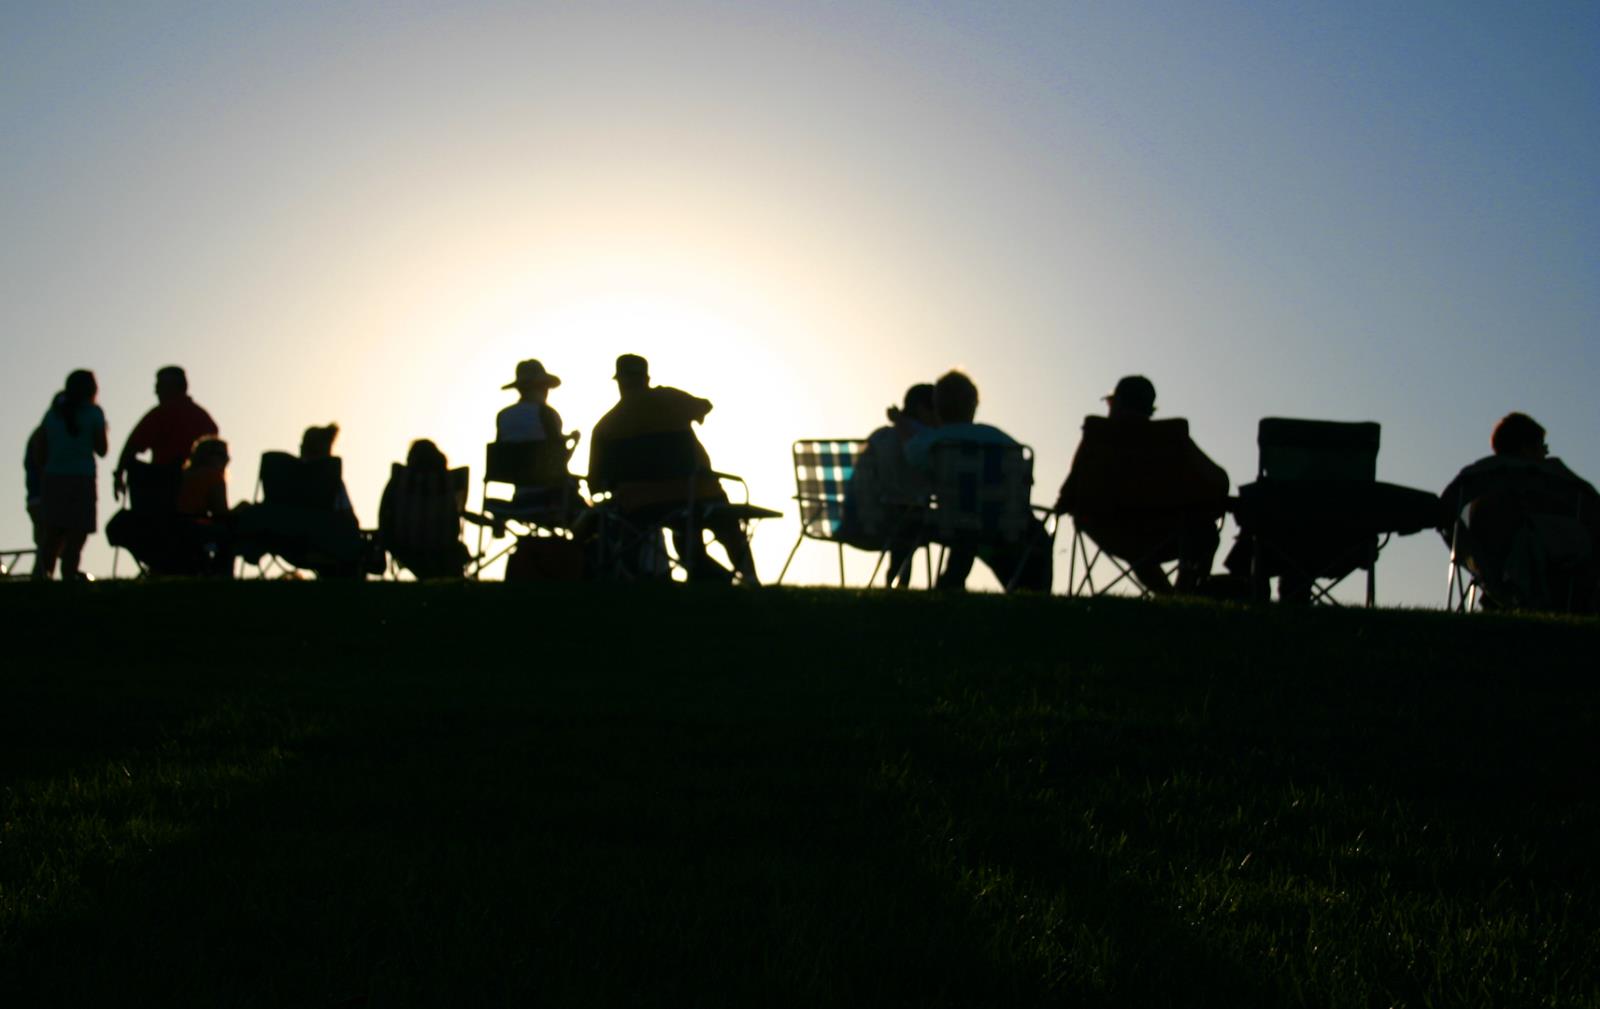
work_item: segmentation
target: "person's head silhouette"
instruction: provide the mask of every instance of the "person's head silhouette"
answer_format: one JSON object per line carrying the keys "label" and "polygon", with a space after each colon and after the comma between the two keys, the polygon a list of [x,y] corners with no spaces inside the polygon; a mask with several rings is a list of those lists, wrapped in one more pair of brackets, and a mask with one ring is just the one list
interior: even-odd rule
{"label": "person's head silhouette", "polygon": [[1502,418],[1496,425],[1491,437],[1491,446],[1495,455],[1517,457],[1537,460],[1545,458],[1548,454],[1545,429],[1531,417],[1519,412],[1513,412]]}
{"label": "person's head silhouette", "polygon": [[621,395],[648,388],[649,384],[649,365],[645,358],[636,354],[623,354],[616,359],[614,376]]}
{"label": "person's head silhouette", "polygon": [[155,392],[159,401],[164,403],[181,399],[187,395],[188,385],[185,371],[181,366],[171,365],[160,368],[156,373]]}
{"label": "person's head silhouette", "polygon": [[409,447],[406,463],[407,468],[419,471],[444,471],[448,469],[447,458],[431,439],[417,439]]}
{"label": "person's head silhouette", "polygon": [[340,430],[336,423],[331,423],[325,426],[313,426],[306,429],[303,435],[300,452],[300,457],[304,459],[312,459],[327,458],[331,456],[334,443]]}
{"label": "person's head silhouette", "polygon": [[1120,379],[1111,393],[1104,397],[1108,405],[1108,416],[1117,419],[1149,419],[1155,411],[1156,390],[1152,382],[1142,375],[1130,375]]}
{"label": "person's head silhouette", "polygon": [[537,358],[520,361],[516,368],[516,375],[513,381],[504,385],[502,389],[516,389],[523,400],[537,400],[542,402],[547,398],[550,389],[560,386],[562,379],[548,372]]}
{"label": "person's head silhouette", "polygon": [[952,370],[941,377],[934,385],[934,408],[940,424],[971,423],[974,419],[979,396],[977,388],[968,376],[957,370]]}

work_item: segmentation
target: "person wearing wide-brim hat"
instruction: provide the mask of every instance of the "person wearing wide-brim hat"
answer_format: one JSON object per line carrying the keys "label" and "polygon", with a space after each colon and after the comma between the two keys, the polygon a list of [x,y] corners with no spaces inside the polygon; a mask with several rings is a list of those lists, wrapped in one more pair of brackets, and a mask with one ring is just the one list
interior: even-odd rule
{"label": "person wearing wide-brim hat", "polygon": [[498,412],[496,423],[496,440],[503,442],[523,442],[562,438],[562,421],[559,415],[547,402],[549,391],[561,385],[561,379],[547,371],[539,359],[522,360],[517,366],[514,380],[501,387],[507,390],[516,389],[520,400]]}
{"label": "person wearing wide-brim hat", "polygon": [[549,458],[553,483],[518,485],[514,502],[520,506],[551,508],[561,513],[563,522],[572,522],[585,506],[578,494],[576,480],[566,473],[567,462],[577,443],[577,433],[564,434],[562,417],[547,402],[549,391],[561,385],[561,379],[547,371],[538,359],[527,359],[517,365],[514,380],[501,388],[518,390],[519,401],[499,411],[496,422],[496,441],[501,442],[549,442],[557,455]]}

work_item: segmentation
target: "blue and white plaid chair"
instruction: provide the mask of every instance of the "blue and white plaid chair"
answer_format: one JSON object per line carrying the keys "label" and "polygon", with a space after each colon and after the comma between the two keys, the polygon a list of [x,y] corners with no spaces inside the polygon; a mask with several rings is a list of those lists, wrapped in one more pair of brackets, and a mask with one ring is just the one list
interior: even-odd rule
{"label": "blue and white plaid chair", "polygon": [[[1004,589],[1012,591],[1035,550],[1053,551],[1057,519],[1050,508],[1031,504],[1030,498],[1033,481],[1033,452],[1029,446],[955,441],[936,444],[931,451],[933,494],[928,520],[932,539],[943,544],[969,543],[973,545],[1000,544],[1023,547],[1023,553]],[[1038,534],[1042,523],[1045,534]]]}
{"label": "blue and white plaid chair", "polygon": [[[878,553],[868,584],[872,584],[890,551],[892,526],[904,517],[905,507],[895,508],[870,493],[847,502],[859,464],[868,448],[866,439],[806,439],[794,442],[792,448],[796,487],[795,497],[800,513],[800,533],[777,580],[780,584],[803,542],[808,539],[833,544],[837,549],[841,588],[846,586],[845,546]],[[923,502],[917,502],[913,511],[915,521],[921,522]],[[927,565],[931,582],[931,555]]]}

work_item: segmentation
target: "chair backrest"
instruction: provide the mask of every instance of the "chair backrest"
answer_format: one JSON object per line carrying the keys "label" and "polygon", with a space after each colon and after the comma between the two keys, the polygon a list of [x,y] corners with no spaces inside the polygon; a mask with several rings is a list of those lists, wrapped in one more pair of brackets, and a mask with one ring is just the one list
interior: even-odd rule
{"label": "chair backrest", "polygon": [[134,460],[128,466],[127,482],[130,511],[143,515],[170,515],[176,513],[178,493],[182,483],[182,467],[174,465],[160,465]]}
{"label": "chair backrest", "polygon": [[792,448],[797,500],[802,528],[807,537],[831,540],[840,530],[845,518],[846,495],[858,462],[867,444],[864,440],[844,439],[808,439],[794,442]]}
{"label": "chair backrest", "polygon": [[1028,446],[952,441],[935,444],[931,452],[933,495],[932,523],[941,538],[1018,541],[1030,530],[1033,518],[1030,500],[1033,472],[1033,452]]}
{"label": "chair backrest", "polygon": [[1328,480],[1370,483],[1375,481],[1381,428],[1377,422],[1339,422],[1265,417],[1258,424],[1258,444],[1260,453],[1259,478],[1281,481]]}
{"label": "chair backrest", "polygon": [[685,479],[709,468],[705,452],[692,430],[685,429],[635,435],[608,441],[605,452],[605,478],[610,484]]}
{"label": "chair backrest", "polygon": [[468,494],[469,472],[466,467],[449,470],[415,470],[396,462],[391,469],[390,487],[385,495],[386,508],[380,510],[380,529],[386,546],[393,552],[434,549],[454,543],[459,539],[461,516]]}
{"label": "chair backrest", "polygon": [[259,473],[264,502],[270,504],[331,511],[336,508],[342,486],[342,460],[337,457],[306,459],[284,452],[270,451],[262,454]]}
{"label": "chair backrest", "polygon": [[544,439],[535,441],[492,442],[487,445],[484,482],[510,484],[520,487],[560,487],[567,478],[567,449],[564,441]]}
{"label": "chair backrest", "polygon": [[1125,420],[1099,416],[1085,417],[1081,439],[1068,480],[1073,493],[1072,513],[1080,515],[1100,515],[1115,512],[1181,511],[1203,504],[1220,506],[1226,488],[1219,493],[1202,474],[1196,474],[1187,421],[1181,418],[1154,420]]}

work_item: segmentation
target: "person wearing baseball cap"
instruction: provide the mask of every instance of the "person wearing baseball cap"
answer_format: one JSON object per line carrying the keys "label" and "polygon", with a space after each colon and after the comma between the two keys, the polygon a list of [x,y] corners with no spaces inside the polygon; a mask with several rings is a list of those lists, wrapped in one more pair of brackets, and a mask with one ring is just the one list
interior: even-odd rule
{"label": "person wearing baseball cap", "polygon": [[[726,495],[711,468],[708,454],[693,433],[693,425],[703,421],[712,408],[712,402],[675,388],[651,385],[648,360],[637,354],[622,354],[616,359],[614,375],[620,399],[596,424],[592,433],[587,481],[592,491],[607,491],[623,517],[640,524],[650,524],[684,506],[688,480],[695,502],[726,502]],[[640,478],[639,473],[629,472],[627,441],[678,432],[688,435],[700,475]],[[723,546],[745,585],[759,584],[745,532],[735,517],[709,509],[703,523]],[[674,525],[671,530],[675,550],[692,580],[729,581],[734,574],[708,556],[697,529],[686,535]]]}
{"label": "person wearing baseball cap", "polygon": [[1108,414],[1114,419],[1149,419],[1155,411],[1156,390],[1152,382],[1143,375],[1131,375],[1120,378],[1112,392],[1102,398],[1108,405]]}
{"label": "person wearing baseball cap", "polygon": [[1209,575],[1219,542],[1217,520],[1225,508],[1230,481],[1225,471],[1206,456],[1189,436],[1187,422],[1181,419],[1154,421],[1156,391],[1152,382],[1143,375],[1124,376],[1105,399],[1108,417],[1086,417],[1080,442],[1054,508],[1058,514],[1072,514],[1076,528],[1090,537],[1101,550],[1126,562],[1135,579],[1151,593],[1167,594],[1174,590],[1162,562],[1178,560],[1177,591],[1195,591]]}

